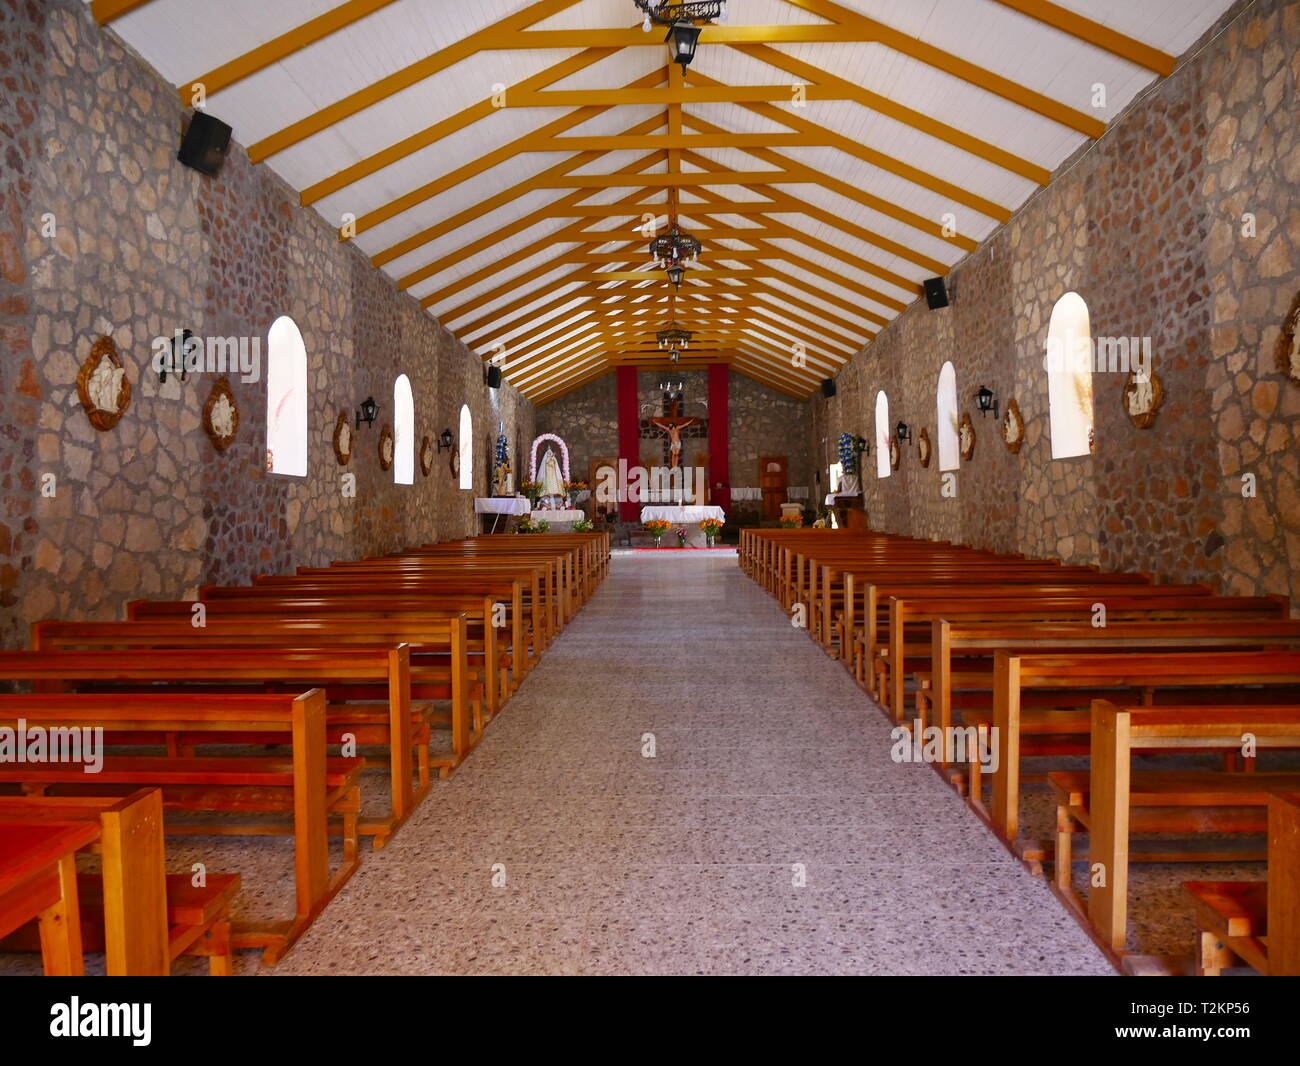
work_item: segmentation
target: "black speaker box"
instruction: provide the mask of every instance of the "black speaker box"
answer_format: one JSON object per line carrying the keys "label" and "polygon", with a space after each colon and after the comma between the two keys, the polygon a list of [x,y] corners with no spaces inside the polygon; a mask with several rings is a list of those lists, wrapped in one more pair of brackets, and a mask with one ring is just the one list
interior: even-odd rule
{"label": "black speaker box", "polygon": [[939,277],[925,279],[923,283],[926,298],[929,309],[938,309],[950,305],[944,279]]}
{"label": "black speaker box", "polygon": [[203,111],[195,111],[185,132],[177,157],[183,164],[207,175],[215,175],[220,169],[228,151],[232,130],[230,126]]}
{"label": "black speaker box", "polygon": [[502,381],[502,371],[498,366],[492,365],[488,365],[486,378],[488,387],[495,389],[500,388]]}
{"label": "black speaker box", "polygon": [[827,378],[822,381],[821,386],[822,395],[827,398],[835,397],[836,393],[836,384],[834,378]]}

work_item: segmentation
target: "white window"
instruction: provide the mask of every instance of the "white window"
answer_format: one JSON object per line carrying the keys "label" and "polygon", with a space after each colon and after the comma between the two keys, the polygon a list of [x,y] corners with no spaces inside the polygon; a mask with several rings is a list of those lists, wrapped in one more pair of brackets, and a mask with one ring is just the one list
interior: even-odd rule
{"label": "white window", "polygon": [[938,463],[940,471],[957,470],[960,464],[959,422],[958,399],[955,370],[951,362],[945,362],[940,370],[936,394],[938,449]]}
{"label": "white window", "polygon": [[267,471],[277,474],[306,477],[308,461],[307,380],[307,357],[302,336],[291,318],[282,315],[273,322],[268,333],[266,378],[267,386]]}
{"label": "white window", "polygon": [[460,464],[459,479],[459,487],[463,490],[473,490],[473,434],[471,413],[467,405],[462,405],[459,423],[459,460]]}
{"label": "white window", "polygon": [[414,439],[414,409],[412,388],[408,377],[404,373],[396,379],[394,387],[394,448],[393,477],[396,484],[410,485],[414,483],[415,444]]}
{"label": "white window", "polygon": [[1092,449],[1093,423],[1092,350],[1088,309],[1078,293],[1068,292],[1053,307],[1048,329],[1045,362],[1048,379],[1048,401],[1052,459],[1088,455]]}
{"label": "white window", "polygon": [[889,447],[892,430],[890,424],[889,405],[886,395],[883,391],[879,391],[876,398],[875,409],[875,425],[877,468],[877,477],[882,478],[890,476],[891,470]]}

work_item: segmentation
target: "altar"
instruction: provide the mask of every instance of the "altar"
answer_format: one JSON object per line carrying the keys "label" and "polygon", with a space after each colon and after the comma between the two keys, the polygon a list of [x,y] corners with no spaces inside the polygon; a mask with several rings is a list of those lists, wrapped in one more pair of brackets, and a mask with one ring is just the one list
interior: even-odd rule
{"label": "altar", "polygon": [[706,547],[706,536],[699,523],[705,519],[712,518],[725,522],[725,512],[721,507],[715,506],[649,505],[642,508],[640,517],[643,524],[648,521],[659,520],[670,522],[673,528],[664,536],[663,543],[670,546],[677,546],[676,529],[685,529],[687,536],[686,544],[690,547]]}

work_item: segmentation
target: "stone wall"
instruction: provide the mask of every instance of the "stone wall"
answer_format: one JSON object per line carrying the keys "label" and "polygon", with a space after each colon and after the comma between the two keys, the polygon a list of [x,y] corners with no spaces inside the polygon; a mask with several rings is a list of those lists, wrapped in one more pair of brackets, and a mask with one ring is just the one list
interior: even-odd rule
{"label": "stone wall", "polygon": [[[904,445],[901,468],[886,480],[874,477],[874,455],[864,480],[871,527],[1119,569],[1147,570],[1167,579],[1216,581],[1229,592],[1300,595],[1300,389],[1275,370],[1273,359],[1280,328],[1300,284],[1300,59],[1283,42],[1300,40],[1300,0],[1262,0],[1237,6],[1174,73],[1120,117],[1100,140],[1070,162],[998,232],[955,270],[955,304],[935,312],[916,302],[841,372],[837,397],[813,400],[812,437],[822,466],[833,460],[836,437],[846,429],[874,440],[873,408],[878,389],[889,396],[892,419],[935,434],[935,386],[944,360],[956,367],[961,410],[971,412],[977,434],[975,453],[957,474],[957,498],[943,497],[937,462],[922,470],[913,445]],[[1095,451],[1075,459],[1051,460],[1044,355],[1048,323],[1055,301],[1072,290],[1088,303],[1093,337],[1149,337],[1165,400],[1151,428],[1138,429],[1123,410],[1124,374],[1094,373]],[[1026,438],[1018,455],[1008,452],[994,420],[977,414],[972,394],[985,384],[1004,405],[1014,395],[1026,420]],[[1243,498],[1243,473],[1255,474],[1258,495]]]}
{"label": "stone wall", "polygon": [[[517,449],[534,434],[533,408],[512,389],[487,390],[479,359],[374,269],[265,167],[254,167],[236,145],[215,179],[185,168],[174,159],[184,119],[173,88],[98,27],[79,0],[0,4],[0,62],[6,81],[0,100],[0,584],[0,644],[22,644],[28,622],[44,617],[113,618],[132,597],[191,597],[202,582],[228,582],[474,532],[473,496],[486,492],[492,442],[501,423]],[[199,335],[259,338],[263,373],[256,383],[230,377],[242,421],[233,445],[218,455],[200,427],[200,413],[215,378],[204,373],[160,384],[150,365],[152,340],[184,327]],[[292,317],[303,334],[309,361],[309,473],[305,479],[264,473],[266,329],[283,313]],[[378,464],[380,425],[393,419],[393,380],[409,375],[415,398],[415,438],[458,430],[460,405],[469,404],[474,422],[475,493],[460,491],[441,452],[428,479],[416,467],[414,486],[396,486]],[[93,430],[79,404],[75,384],[78,368],[98,335],[112,336],[126,365],[133,401],[114,430]],[[330,445],[335,419],[369,394],[379,402],[379,421],[358,432],[350,465],[339,468]],[[356,474],[356,498],[343,496],[341,474]],[[54,496],[40,492],[45,475],[54,475]]]}

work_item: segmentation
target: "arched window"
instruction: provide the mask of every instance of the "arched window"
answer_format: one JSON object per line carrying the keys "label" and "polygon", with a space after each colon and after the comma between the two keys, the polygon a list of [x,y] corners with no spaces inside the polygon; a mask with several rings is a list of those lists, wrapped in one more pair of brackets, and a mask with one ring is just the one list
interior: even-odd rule
{"label": "arched window", "polygon": [[471,413],[467,405],[463,405],[460,411],[459,430],[459,459],[460,463],[459,480],[459,487],[463,490],[473,490],[473,434]]}
{"label": "arched window", "polygon": [[1085,302],[1077,293],[1067,292],[1053,307],[1049,323],[1044,364],[1047,371],[1050,433],[1052,459],[1090,454],[1092,447],[1093,424],[1092,351],[1089,316]]}
{"label": "arched window", "polygon": [[415,444],[414,439],[414,408],[411,384],[407,376],[403,374],[396,379],[394,387],[394,450],[393,475],[395,484],[410,485],[414,483]]}
{"label": "arched window", "polygon": [[960,463],[960,456],[958,399],[955,370],[951,362],[944,362],[939,374],[936,397],[939,471],[958,470]]}
{"label": "arched window", "polygon": [[890,424],[889,405],[886,395],[883,391],[879,391],[876,398],[875,409],[875,427],[877,466],[877,478],[889,477],[891,471],[889,443],[892,430]]}
{"label": "arched window", "polygon": [[266,379],[267,385],[267,470],[272,473],[302,477],[307,475],[308,455],[307,385],[307,357],[302,336],[291,318],[282,315],[273,322],[268,332]]}

